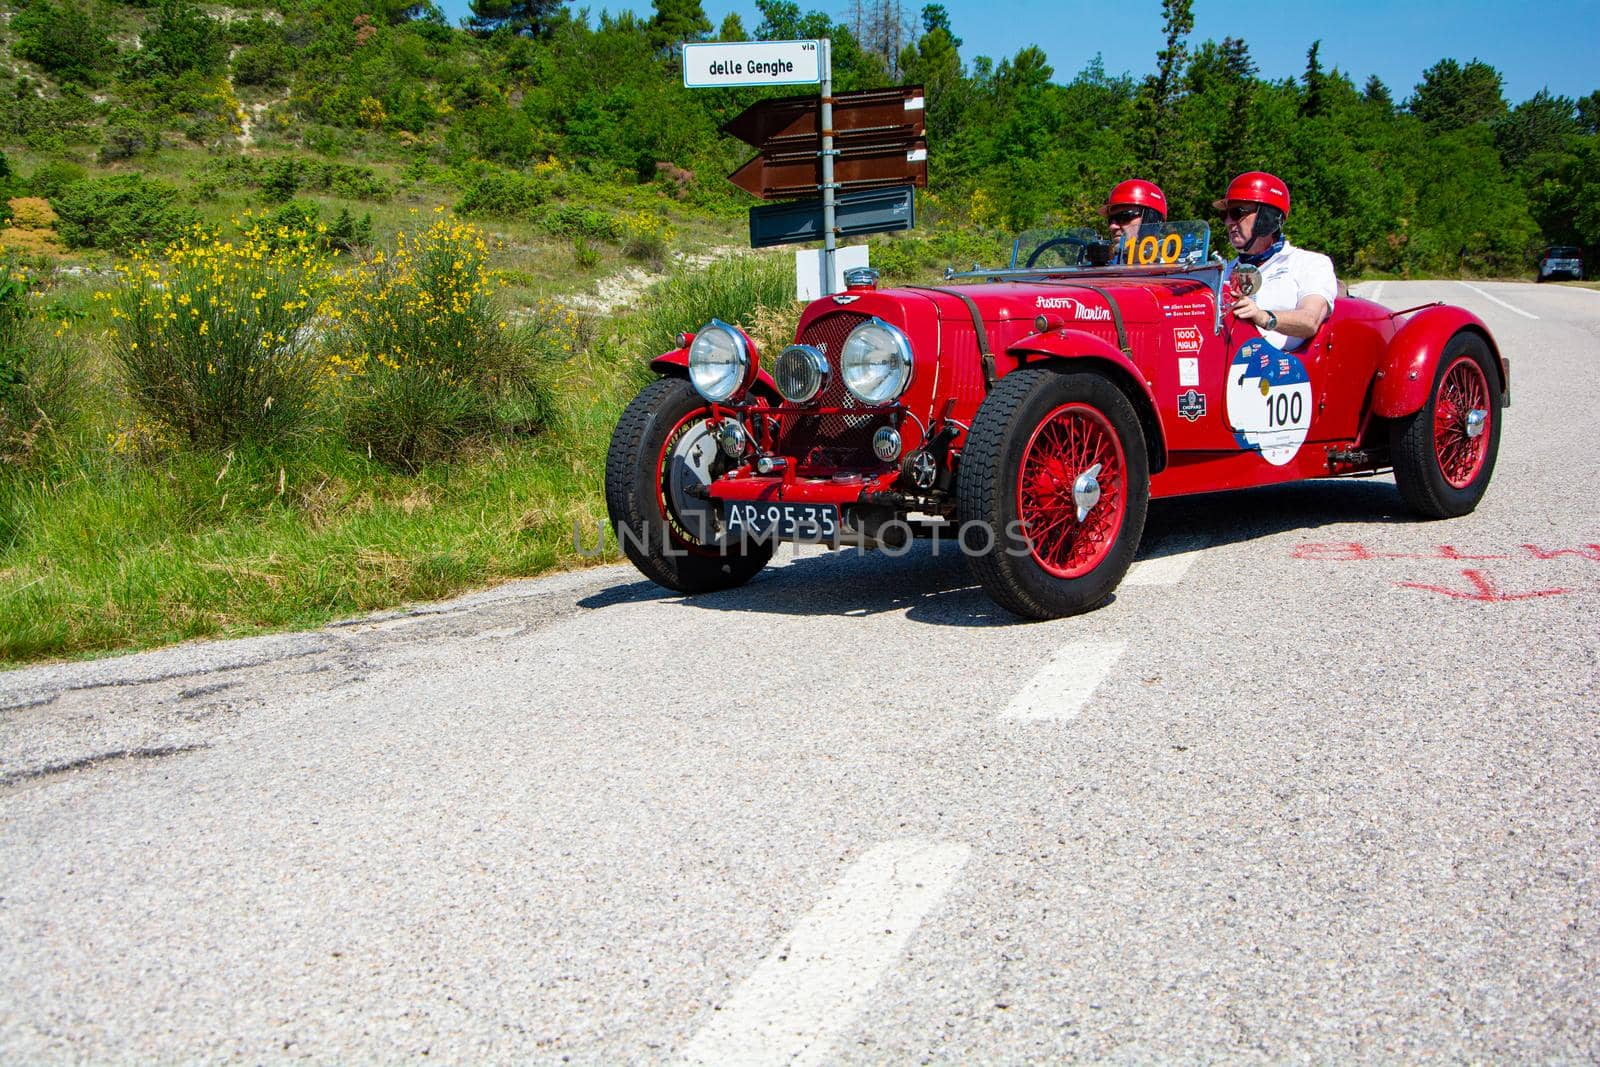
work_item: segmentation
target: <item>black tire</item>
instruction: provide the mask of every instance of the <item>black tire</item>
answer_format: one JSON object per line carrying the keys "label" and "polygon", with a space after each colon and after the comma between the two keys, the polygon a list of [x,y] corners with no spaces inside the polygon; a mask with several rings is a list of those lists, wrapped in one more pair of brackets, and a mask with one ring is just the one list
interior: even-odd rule
{"label": "black tire", "polygon": [[692,464],[680,454],[668,455],[669,436],[690,451],[715,444],[689,439],[696,432],[695,413],[707,410],[705,401],[682,379],[665,377],[649,385],[627,406],[612,436],[607,456],[605,486],[608,514],[624,553],[646,577],[670,589],[691,594],[732,588],[747,582],[769,562],[775,548],[771,541],[723,543],[719,518],[711,505],[686,496],[680,487],[687,482],[709,483],[704,468],[714,477],[729,465],[722,456],[697,453]]}
{"label": "black tire", "polygon": [[[1453,518],[1473,512],[1486,490],[1496,461],[1502,422],[1502,409],[1498,370],[1486,340],[1477,332],[1463,331],[1449,339],[1438,362],[1427,402],[1417,413],[1395,420],[1391,428],[1391,450],[1396,484],[1407,507],[1428,518]],[[1478,436],[1487,436],[1486,443],[1473,443],[1477,438],[1467,434],[1461,384],[1471,389],[1474,383],[1481,384],[1488,425]],[[1471,471],[1463,463],[1461,449],[1470,448],[1474,453]],[[1442,406],[1445,413],[1443,422],[1436,425]],[[1446,476],[1446,464],[1454,471],[1454,477]]]}
{"label": "black tire", "polygon": [[[1023,369],[1008,374],[992,389],[975,417],[961,457],[957,487],[958,515],[968,562],[988,594],[1009,611],[1029,619],[1052,619],[1085,612],[1104,603],[1122,580],[1139,546],[1149,501],[1149,461],[1142,425],[1128,397],[1111,380],[1097,373]],[[1099,441],[1104,496],[1090,506],[1087,519],[1078,521],[1072,488],[1081,482],[1088,460],[1068,465],[1074,481],[1064,484],[1054,474],[1047,492],[1032,491],[1025,506],[1021,484],[1025,459],[1047,455],[1045,423],[1089,425],[1088,440]],[[1070,542],[1068,554],[1084,548],[1086,556],[1079,564],[1065,558],[1052,540]],[[1065,519],[1042,521],[1047,502]],[[1033,538],[1024,519],[1025,507],[1041,537]],[[974,523],[985,525],[994,536],[968,532]],[[1105,468],[1107,459],[1123,467],[1119,478]],[[1109,447],[1113,436],[1119,453]]]}

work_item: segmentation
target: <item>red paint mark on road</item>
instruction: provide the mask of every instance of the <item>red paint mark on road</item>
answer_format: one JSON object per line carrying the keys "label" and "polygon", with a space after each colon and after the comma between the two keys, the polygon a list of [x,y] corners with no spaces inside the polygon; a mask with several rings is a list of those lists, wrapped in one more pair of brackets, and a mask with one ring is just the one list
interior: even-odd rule
{"label": "red paint mark on road", "polygon": [[1600,562],[1600,544],[1589,544],[1566,548],[1545,548],[1531,544],[1519,545],[1523,552],[1521,557],[1507,553],[1469,553],[1449,544],[1436,546],[1423,552],[1393,552],[1381,551],[1359,542],[1308,542],[1296,546],[1292,553],[1293,559],[1326,562],[1364,562],[1381,559],[1433,560],[1460,561],[1528,559],[1535,560],[1548,560],[1564,557]]}
{"label": "red paint mark on road", "polygon": [[1451,597],[1486,602],[1505,602],[1562,595],[1573,591],[1566,588],[1557,588],[1515,593],[1502,592],[1482,572],[1465,568],[1461,573],[1473,586],[1472,592],[1413,582],[1399,582],[1397,586],[1432,592]]}
{"label": "red paint mark on road", "polygon": [[1600,544],[1589,544],[1573,548],[1547,550],[1531,544],[1525,544],[1520,547],[1527,550],[1535,559],[1546,560],[1564,556],[1572,556],[1596,561],[1600,561]]}

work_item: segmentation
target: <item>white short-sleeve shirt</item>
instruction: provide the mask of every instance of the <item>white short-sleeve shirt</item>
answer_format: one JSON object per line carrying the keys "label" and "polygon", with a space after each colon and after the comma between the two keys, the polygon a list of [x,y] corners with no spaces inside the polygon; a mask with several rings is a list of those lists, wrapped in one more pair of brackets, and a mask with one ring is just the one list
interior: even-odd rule
{"label": "white short-sleeve shirt", "polygon": [[[1317,295],[1325,299],[1331,312],[1337,296],[1337,283],[1332,262],[1327,256],[1296,247],[1285,241],[1283,247],[1261,266],[1262,286],[1254,297],[1258,306],[1265,311],[1280,312],[1297,308],[1301,300],[1308,295]],[[1274,331],[1261,331],[1267,341],[1285,352],[1294,350],[1306,343],[1306,339],[1293,337]],[[1238,261],[1234,260],[1228,264],[1229,276]]]}

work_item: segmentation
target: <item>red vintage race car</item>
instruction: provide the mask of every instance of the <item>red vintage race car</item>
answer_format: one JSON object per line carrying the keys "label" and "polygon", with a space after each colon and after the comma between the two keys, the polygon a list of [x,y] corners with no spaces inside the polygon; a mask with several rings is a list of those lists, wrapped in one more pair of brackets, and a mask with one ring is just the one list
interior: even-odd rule
{"label": "red vintage race car", "polygon": [[650,364],[661,375],[628,406],[613,434],[605,472],[608,512],[624,552],[648,578],[686,594],[733,587],[757,574],[783,539],[847,546],[905,546],[913,536],[937,536],[961,549],[992,599],[1020,616],[1043,619],[1079,613],[1103,603],[1122,580],[1139,546],[1150,499],[1392,469],[1402,500],[1423,517],[1456,517],[1474,509],[1492,477],[1510,373],[1485,323],[1463,309],[1438,303],[1397,312],[1345,295],[1316,336],[1290,352],[1226,311],[1248,272],[1230,274],[1210,250],[1205,223],[1171,223],[1113,257],[1086,231],[1032,232],[1018,239],[1009,267],[947,275],[943,285],[879,289],[872,271],[852,272],[845,292],[815,300],[802,314],[795,342],[766,364],[740,328],[712,319]]}

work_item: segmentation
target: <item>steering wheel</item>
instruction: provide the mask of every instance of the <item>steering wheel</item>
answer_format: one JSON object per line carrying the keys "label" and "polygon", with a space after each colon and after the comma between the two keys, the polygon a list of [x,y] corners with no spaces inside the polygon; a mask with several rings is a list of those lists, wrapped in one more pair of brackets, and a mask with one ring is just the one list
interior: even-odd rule
{"label": "steering wheel", "polygon": [[1048,250],[1057,246],[1075,246],[1084,250],[1078,258],[1080,262],[1087,253],[1089,242],[1082,238],[1067,236],[1051,239],[1037,246],[1029,256],[1024,269],[1030,269],[1034,267],[1042,254]]}

